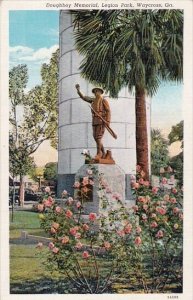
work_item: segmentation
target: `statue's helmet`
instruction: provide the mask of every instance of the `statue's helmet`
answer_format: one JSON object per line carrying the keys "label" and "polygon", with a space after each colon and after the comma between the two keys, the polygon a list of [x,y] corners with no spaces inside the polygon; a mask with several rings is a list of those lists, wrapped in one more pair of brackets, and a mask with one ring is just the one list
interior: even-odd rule
{"label": "statue's helmet", "polygon": [[92,93],[95,93],[96,89],[97,90],[101,91],[102,95],[104,92],[104,90],[100,87],[96,87],[92,89]]}

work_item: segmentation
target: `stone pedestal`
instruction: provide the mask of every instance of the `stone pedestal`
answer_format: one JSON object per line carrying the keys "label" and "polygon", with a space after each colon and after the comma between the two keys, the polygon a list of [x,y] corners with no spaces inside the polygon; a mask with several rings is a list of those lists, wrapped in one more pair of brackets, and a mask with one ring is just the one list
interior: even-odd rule
{"label": "stone pedestal", "polygon": [[[99,189],[100,187],[98,174],[103,174],[102,179],[103,182],[106,187],[107,191],[108,199],[110,201],[118,201],[112,196],[116,197],[116,196],[122,200],[122,202],[126,203],[125,196],[125,175],[121,168],[117,164],[112,165],[98,164],[88,165],[84,164],[78,171],[75,176],[75,181],[81,181],[84,177],[88,177],[93,180],[94,184],[93,184],[91,193],[89,195],[89,199],[84,204],[85,214],[89,214],[91,212],[98,214],[100,213],[101,203],[102,205],[99,193],[100,193]],[[97,175],[94,171],[92,175],[88,175],[87,170],[93,168],[97,171]],[[76,189],[74,195],[76,198]]]}

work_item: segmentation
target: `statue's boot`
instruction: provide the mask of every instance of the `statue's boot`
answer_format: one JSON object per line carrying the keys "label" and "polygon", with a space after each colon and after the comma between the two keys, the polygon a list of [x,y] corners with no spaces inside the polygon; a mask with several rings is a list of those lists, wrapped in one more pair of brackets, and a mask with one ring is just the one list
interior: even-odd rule
{"label": "statue's boot", "polygon": [[112,152],[109,150],[107,150],[105,157],[105,159],[109,160],[113,160],[112,156]]}

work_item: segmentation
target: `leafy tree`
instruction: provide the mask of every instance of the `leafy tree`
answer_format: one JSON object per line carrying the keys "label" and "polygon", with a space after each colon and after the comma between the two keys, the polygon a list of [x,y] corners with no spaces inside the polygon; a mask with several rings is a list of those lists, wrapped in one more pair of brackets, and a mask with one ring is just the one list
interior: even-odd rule
{"label": "leafy tree", "polygon": [[177,155],[171,158],[170,163],[171,167],[175,170],[175,176],[178,180],[179,181],[179,185],[182,186],[183,184],[183,121],[180,122],[174,126],[173,125],[171,131],[168,136],[169,142],[169,144],[171,144],[177,141],[180,141],[181,143],[181,147],[182,151]]}
{"label": "leafy tree", "polygon": [[160,168],[162,167],[164,168],[168,166],[169,160],[168,142],[162,135],[160,130],[158,129],[152,129],[151,132],[151,170],[153,175],[160,175]]}
{"label": "leafy tree", "polygon": [[49,162],[51,163],[47,163],[45,166],[44,172],[43,175],[44,173],[44,178],[47,180],[51,180],[56,181],[57,179],[57,163],[53,162]]}
{"label": "leafy tree", "polygon": [[[58,50],[52,56],[50,64],[44,64],[41,69],[42,83],[40,86],[36,86],[25,95],[24,90],[27,84],[27,68],[24,64],[13,68],[10,72],[9,93],[12,107],[11,108],[10,122],[11,126],[10,135],[10,161],[11,169],[14,175],[20,175],[20,199],[21,205],[23,205],[24,199],[24,189],[23,176],[29,172],[32,166],[33,160],[30,156],[32,155],[45,140],[51,139],[53,146],[57,144],[56,136],[57,120],[57,89],[58,67],[57,60],[58,62]],[[23,105],[24,113],[22,120],[18,120],[17,115],[17,105]]]}
{"label": "leafy tree", "polygon": [[94,84],[99,84],[109,92],[111,97],[117,97],[119,92],[122,87],[127,86],[131,92],[135,91],[136,105],[136,140],[137,162],[143,168],[148,178],[148,151],[147,132],[146,109],[146,96],[155,94],[162,80],[168,81],[172,80],[177,82],[182,79],[183,73],[183,12],[179,10],[93,10],[90,11],[81,10],[77,11],[73,11],[75,28],[75,41],[77,49],[84,57],[80,67],[82,76]]}

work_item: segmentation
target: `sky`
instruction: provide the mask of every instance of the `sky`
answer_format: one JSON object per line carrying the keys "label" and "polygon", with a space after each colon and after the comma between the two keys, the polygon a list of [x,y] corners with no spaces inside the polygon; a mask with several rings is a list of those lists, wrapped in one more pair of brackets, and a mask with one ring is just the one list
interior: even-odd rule
{"label": "sky", "polygon": [[[9,18],[9,38],[10,54],[9,58],[10,68],[19,64],[27,64],[28,68],[29,79],[27,89],[29,90],[36,85],[41,83],[40,69],[43,63],[48,63],[51,57],[51,55],[59,46],[59,11],[25,10],[20,10],[18,11],[10,11]],[[155,96],[152,97],[151,106],[151,128],[159,128],[165,136],[170,132],[172,125],[179,123],[182,119],[182,98],[183,86],[182,84],[176,85],[173,83],[162,83],[159,88]],[[35,155],[36,157],[37,164],[43,163],[41,157],[45,157],[44,152],[44,147],[41,147],[41,151]],[[53,161],[58,159],[56,151],[52,153]],[[42,151],[42,156],[40,153]]]}

